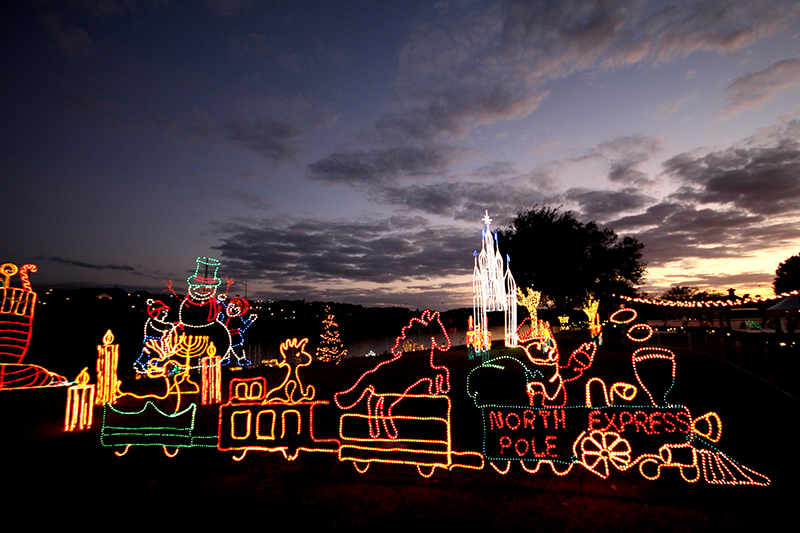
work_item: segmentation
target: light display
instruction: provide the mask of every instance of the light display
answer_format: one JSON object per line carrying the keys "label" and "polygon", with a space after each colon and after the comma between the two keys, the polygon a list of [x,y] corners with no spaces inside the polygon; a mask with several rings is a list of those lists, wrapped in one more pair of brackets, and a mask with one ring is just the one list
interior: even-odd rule
{"label": "light display", "polygon": [[[148,300],[148,318],[144,327],[143,351],[133,366],[140,375],[148,375],[147,367],[152,363],[151,347],[159,342],[164,336],[177,329],[180,333],[199,338],[207,337],[214,343],[224,365],[235,359],[238,365],[251,365],[243,353],[244,334],[257,317],[249,311],[248,301],[238,297],[227,301],[227,294],[217,294],[217,289],[222,283],[218,276],[219,261],[213,258],[197,257],[195,274],[187,279],[188,295],[181,300],[176,313],[160,300]],[[192,369],[199,369],[199,360],[195,363],[188,366]],[[177,297],[170,281],[167,288]],[[227,279],[227,289],[234,281]]]}
{"label": "light display", "polygon": [[220,356],[216,355],[216,349],[213,343],[210,343],[206,356],[201,358],[201,405],[207,405],[221,403],[222,401],[221,393],[222,377]]}
{"label": "light display", "polygon": [[[401,331],[391,351],[393,357],[364,372],[350,389],[334,394],[336,405],[345,410],[355,410],[358,406],[362,412],[345,413],[340,417],[339,434],[341,441],[338,458],[342,461],[352,461],[358,472],[365,473],[372,463],[402,464],[415,466],[421,476],[430,477],[436,468],[451,469],[455,467],[481,469],[484,463],[482,455],[475,452],[457,452],[452,449],[450,417],[451,405],[448,395],[450,388],[448,367],[434,363],[435,353],[449,350],[451,343],[438,312],[425,310],[420,318],[413,318]],[[402,392],[386,391],[386,382],[396,385],[398,376],[391,364],[399,360],[404,353],[401,348],[411,333],[412,328],[432,328],[428,342],[430,347],[429,368],[420,378],[411,380]],[[443,344],[436,340],[438,334],[444,339]]]}
{"label": "light display", "polygon": [[119,352],[119,345],[112,344],[114,339],[113,333],[108,329],[102,340],[103,344],[97,346],[98,353],[97,366],[97,374],[98,378],[96,404],[103,405],[107,403],[114,404],[119,393],[119,388],[120,382],[117,375]]}
{"label": "light display", "polygon": [[162,400],[172,395],[176,396],[175,412],[180,410],[183,394],[195,394],[200,392],[200,386],[191,379],[190,373],[192,369],[191,360],[208,352],[210,346],[214,346],[205,335],[200,337],[179,333],[178,329],[174,328],[159,340],[149,339],[146,346],[146,353],[150,358],[144,368],[146,377],[156,379],[163,379],[165,383],[165,391],[163,395],[155,394],[148,394],[140,395],[133,393],[120,391],[119,396],[128,396],[140,399]]}
{"label": "light display", "polygon": [[[487,312],[498,311],[504,311],[505,321],[505,343],[507,347],[517,346],[517,287],[509,267],[510,257],[506,257],[505,274],[503,270],[503,261],[497,242],[497,234],[491,231],[491,219],[486,211],[483,220],[485,226],[482,232],[482,245],[481,252],[474,251],[473,288],[473,322],[481,327],[475,329],[485,337],[478,343],[483,346],[489,345]],[[488,355],[488,350],[484,350],[481,355],[484,357]]]}
{"label": "light display", "polygon": [[[38,365],[22,363],[30,344],[35,306],[37,297],[30,284],[28,272],[37,272],[36,265],[26,264],[19,268],[13,263],[0,264],[0,285],[2,292],[0,296],[0,390],[61,386],[70,384],[67,379]],[[19,273],[22,288],[11,287],[11,277]]]}
{"label": "light display", "polygon": [[[585,383],[585,400],[582,405],[567,405],[565,384],[583,374],[591,366],[597,347],[596,342],[589,342],[577,349],[564,365],[558,364],[557,349],[525,349],[527,359],[504,356],[483,363],[468,374],[467,391],[481,411],[484,429],[483,454],[497,472],[503,474],[509,472],[511,462],[518,462],[527,473],[538,472],[542,464],[547,464],[557,475],[567,475],[576,464],[605,479],[615,471],[625,471],[636,466],[643,477],[650,480],[659,479],[663,468],[676,468],[687,482],[694,482],[702,478],[708,483],[739,485],[769,485],[768,478],[738,463],[715,447],[720,439],[722,423],[718,414],[712,412],[693,418],[687,407],[669,402],[668,396],[674,385],[676,370],[675,356],[671,351],[660,347],[642,346],[631,355],[632,371],[638,385],[618,381],[608,388],[602,378],[593,375]],[[642,344],[652,336],[647,324],[634,324],[638,313],[625,307],[611,314],[610,322],[628,326],[627,337]],[[522,404],[519,392],[523,385],[518,376],[523,376],[529,405]],[[524,349],[527,341],[521,336],[521,343]],[[521,367],[523,372],[507,372]],[[568,371],[570,379],[560,375]],[[509,400],[519,403],[502,403]]]}
{"label": "light display", "polygon": [[[27,271],[36,272],[36,265],[25,265],[20,269],[12,263],[5,263],[0,268],[0,283],[2,283],[2,301],[0,301],[0,363],[21,363],[27,351],[31,337],[31,333],[37,295],[33,292],[28,279]],[[11,277],[19,272],[23,287],[17,288],[11,286]]]}
{"label": "light display", "polygon": [[61,386],[65,386],[69,384],[68,380],[63,376],[50,371],[38,365],[28,364],[10,364],[0,363],[0,390],[8,390],[22,388],[31,388]]}
{"label": "light display", "polygon": [[624,296],[625,295],[617,295],[617,297],[627,302],[661,306],[693,308],[712,307],[732,307],[746,304],[772,301],[785,298],[792,295],[799,295],[800,291],[796,290],[767,297],[757,296],[737,297],[734,299],[730,299],[699,301],[680,301],[653,299]]}
{"label": "light display", "polygon": [[228,402],[219,408],[218,450],[241,452],[234,460],[242,460],[249,451],[281,452],[287,460],[295,460],[300,451],[335,453],[339,447],[338,439],[323,439],[315,436],[313,418],[314,406],[330,404],[328,401],[314,401],[315,391],[313,385],[303,386],[298,370],[311,364],[311,356],[305,349],[308,339],[288,339],[279,346],[282,359],[278,362],[278,367],[285,370],[285,376],[280,384],[268,389],[266,377],[231,379]]}
{"label": "light display", "polygon": [[[466,343],[468,350],[468,358],[472,359],[479,356],[486,357],[491,348],[491,331],[489,331],[487,321],[482,325],[475,327],[473,317],[469,315],[468,320],[468,328],[466,332]],[[412,351],[406,350],[404,346],[404,351]]]}
{"label": "light display", "polygon": [[600,302],[597,300],[591,299],[583,306],[583,311],[587,316],[591,337],[593,342],[600,346],[602,345],[602,324],[601,324],[598,311]]}
{"label": "light display", "polygon": [[330,308],[326,304],[324,312],[325,316],[323,323],[324,330],[320,336],[320,343],[317,349],[316,356],[319,361],[326,362],[331,362],[338,364],[346,356],[347,352],[344,348],[338,332],[338,325],[334,320],[334,315],[330,312]]}
{"label": "light display", "polygon": [[88,383],[89,379],[88,368],[84,368],[79,374],[76,379],[76,384],[67,388],[67,399],[65,415],[65,431],[70,431],[87,429],[91,427],[93,419],[93,409],[95,402],[95,386]]}

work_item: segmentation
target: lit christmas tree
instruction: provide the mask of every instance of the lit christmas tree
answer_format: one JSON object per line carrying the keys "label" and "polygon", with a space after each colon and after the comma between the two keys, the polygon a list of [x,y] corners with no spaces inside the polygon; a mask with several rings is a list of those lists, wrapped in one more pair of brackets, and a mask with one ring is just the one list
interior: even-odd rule
{"label": "lit christmas tree", "polygon": [[316,355],[317,359],[322,362],[331,362],[338,364],[341,360],[347,354],[347,350],[343,349],[343,344],[340,338],[338,330],[338,325],[334,320],[334,316],[330,311],[329,306],[325,306],[325,316],[323,323],[324,329],[320,337],[320,345],[317,350]]}

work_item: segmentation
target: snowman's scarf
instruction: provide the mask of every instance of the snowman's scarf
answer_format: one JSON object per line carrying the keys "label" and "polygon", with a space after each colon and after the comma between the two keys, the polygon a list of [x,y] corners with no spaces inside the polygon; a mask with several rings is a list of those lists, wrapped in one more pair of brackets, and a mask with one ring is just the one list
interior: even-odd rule
{"label": "snowman's scarf", "polygon": [[188,294],[186,300],[190,305],[201,306],[208,306],[209,308],[208,322],[213,322],[222,310],[221,303],[217,299],[212,297],[208,301],[204,302],[194,302]]}

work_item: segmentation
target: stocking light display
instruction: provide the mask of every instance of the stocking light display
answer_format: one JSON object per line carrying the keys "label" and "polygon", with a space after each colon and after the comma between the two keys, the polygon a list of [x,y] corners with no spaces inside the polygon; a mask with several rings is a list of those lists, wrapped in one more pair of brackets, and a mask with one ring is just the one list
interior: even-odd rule
{"label": "stocking light display", "polygon": [[[29,272],[37,272],[37,267],[29,263],[18,268],[14,263],[5,263],[0,266],[0,349],[0,390],[68,385],[68,380],[63,376],[49,371],[41,366],[22,363],[30,344],[35,306],[37,301],[37,295],[32,289],[29,279]],[[12,287],[12,276],[19,274],[21,287]]]}

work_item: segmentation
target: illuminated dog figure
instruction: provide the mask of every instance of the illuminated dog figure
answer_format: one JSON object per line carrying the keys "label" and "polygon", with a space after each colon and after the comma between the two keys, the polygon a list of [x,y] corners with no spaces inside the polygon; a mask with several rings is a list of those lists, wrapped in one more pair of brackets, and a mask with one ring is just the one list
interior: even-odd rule
{"label": "illuminated dog figure", "polygon": [[[364,373],[351,388],[334,395],[335,402],[342,409],[350,409],[357,405],[362,399],[366,399],[370,428],[370,436],[374,438],[381,436],[381,426],[384,430],[387,437],[397,438],[397,429],[391,416],[393,408],[408,394],[419,393],[435,396],[446,395],[450,389],[448,367],[434,364],[434,356],[437,349],[442,352],[447,351],[451,345],[450,340],[441,322],[440,313],[425,310],[420,318],[412,318],[407,326],[403,328],[391,351],[393,358],[380,363],[374,368]],[[402,346],[407,337],[408,330],[417,325],[424,326],[438,326],[445,339],[444,346],[438,344],[434,334],[430,338],[430,373],[415,380],[406,387],[387,408],[385,404],[385,396],[378,392],[388,392],[382,386],[387,381],[396,382],[397,376],[388,376],[389,373],[394,373],[394,367],[388,365],[399,360],[403,354]]]}
{"label": "illuminated dog figure", "polygon": [[[449,371],[446,366],[436,364],[433,359],[437,351],[444,352],[452,346],[438,313],[426,310],[421,317],[412,319],[402,330],[391,351],[393,357],[361,375],[352,387],[333,396],[340,409],[349,410],[364,402],[366,413],[344,413],[340,420],[339,436],[342,442],[338,459],[352,461],[360,473],[364,473],[372,462],[415,465],[421,475],[429,478],[437,467],[449,469],[457,466],[478,469],[483,468],[483,456],[476,452],[453,452],[451,444],[450,413],[451,409]],[[420,372],[414,372],[415,380],[398,384],[404,374],[397,372],[397,362],[403,355],[402,347],[411,329],[417,326],[434,328],[430,338],[430,351],[429,366]],[[440,344],[436,339],[437,334],[443,335],[445,341]]]}

